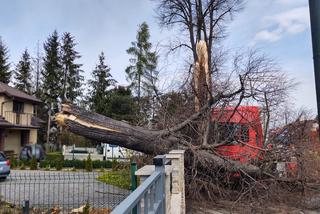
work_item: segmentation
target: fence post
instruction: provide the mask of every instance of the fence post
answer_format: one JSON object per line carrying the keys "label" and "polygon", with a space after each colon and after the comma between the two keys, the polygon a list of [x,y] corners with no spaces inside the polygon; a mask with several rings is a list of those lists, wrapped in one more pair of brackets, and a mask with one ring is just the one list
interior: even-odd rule
{"label": "fence post", "polygon": [[[172,189],[171,208],[173,213],[179,213],[183,214],[186,212],[185,205],[185,191],[184,170],[184,150],[172,150],[166,156],[166,158],[170,159],[173,168],[172,173]],[[178,202],[179,200],[179,206],[178,204],[177,206]]]}
{"label": "fence post", "polygon": [[[137,187],[137,175],[136,177],[135,173],[137,170],[137,166],[136,162],[132,161],[134,162],[131,162],[131,191],[133,192]],[[135,206],[132,211],[132,214],[137,214],[137,206]]]}
{"label": "fence post", "polygon": [[165,205],[165,167],[166,159],[164,155],[159,155],[155,157],[154,156],[153,163],[155,166],[155,171],[159,171],[161,174],[161,176],[159,182],[158,187],[156,190],[156,199],[160,201],[160,208],[159,213],[164,214],[166,210]]}
{"label": "fence post", "polygon": [[137,170],[137,166],[136,162],[132,161],[134,162],[131,162],[131,191],[134,191],[137,187],[137,175],[136,177],[135,173]]}
{"label": "fence post", "polygon": [[22,209],[23,214],[29,214],[29,207],[30,203],[29,205],[29,200],[24,200],[23,203],[23,211]]}

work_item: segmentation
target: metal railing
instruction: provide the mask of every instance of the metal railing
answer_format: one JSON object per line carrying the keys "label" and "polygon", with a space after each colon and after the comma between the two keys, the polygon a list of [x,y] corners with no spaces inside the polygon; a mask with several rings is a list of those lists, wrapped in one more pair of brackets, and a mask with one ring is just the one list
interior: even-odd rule
{"label": "metal railing", "polygon": [[155,170],[151,176],[150,176],[135,190],[124,200],[110,213],[113,214],[130,214],[135,212],[140,214],[141,213],[147,214],[151,213],[164,214],[165,212],[165,166],[166,160],[164,155],[157,155],[153,160],[155,166]]}
{"label": "metal railing", "polygon": [[34,114],[28,113],[17,113],[10,111],[5,111],[4,114],[4,118],[9,122],[15,125],[30,126],[31,126],[31,122],[33,115]]}
{"label": "metal railing", "polygon": [[92,210],[98,213],[108,213],[130,194],[129,190],[123,189],[100,182],[98,178],[102,174],[97,172],[75,172],[53,171],[35,171],[13,170],[6,180],[0,181],[0,213],[23,213],[23,208],[27,205],[33,211],[29,213],[55,213],[51,211],[56,209],[56,213],[70,213],[72,210],[77,209],[86,205]]}

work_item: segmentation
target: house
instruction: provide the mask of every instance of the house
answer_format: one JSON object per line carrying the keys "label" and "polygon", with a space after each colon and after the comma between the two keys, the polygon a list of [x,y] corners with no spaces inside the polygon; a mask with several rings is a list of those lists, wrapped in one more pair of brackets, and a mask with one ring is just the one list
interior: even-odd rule
{"label": "house", "polygon": [[19,154],[22,147],[27,144],[33,144],[37,143],[37,134],[40,127],[41,120],[36,117],[36,110],[41,101],[35,97],[27,94],[21,91],[7,85],[3,83],[0,83],[0,114],[1,112],[0,121],[0,151],[11,154]]}

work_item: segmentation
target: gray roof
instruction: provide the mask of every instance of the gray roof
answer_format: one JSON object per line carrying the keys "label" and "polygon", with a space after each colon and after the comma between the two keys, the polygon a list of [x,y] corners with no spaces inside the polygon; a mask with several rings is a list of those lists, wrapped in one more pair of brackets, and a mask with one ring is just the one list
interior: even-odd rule
{"label": "gray roof", "polygon": [[0,127],[6,127],[6,128],[11,127],[14,125],[12,124],[7,121],[2,117],[0,115]]}
{"label": "gray roof", "polygon": [[27,93],[24,92],[14,88],[4,83],[1,83],[0,81],[0,94],[4,94],[9,97],[11,97],[15,99],[21,99],[27,101],[29,101],[33,103],[41,103],[42,101],[35,97],[27,94]]}

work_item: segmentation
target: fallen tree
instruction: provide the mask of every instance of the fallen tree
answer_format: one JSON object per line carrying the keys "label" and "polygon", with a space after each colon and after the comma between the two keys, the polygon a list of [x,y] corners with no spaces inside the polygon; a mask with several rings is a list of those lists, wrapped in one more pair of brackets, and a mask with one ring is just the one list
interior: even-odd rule
{"label": "fallen tree", "polygon": [[193,155],[198,161],[197,165],[204,166],[210,168],[223,168],[231,172],[245,171],[247,174],[256,175],[262,174],[260,168],[256,166],[248,164],[243,164],[239,162],[225,159],[217,155],[214,151],[215,145],[211,146],[194,146],[182,138],[177,137],[174,133],[177,132],[189,124],[189,122],[203,115],[210,107],[208,106],[190,117],[189,119],[175,126],[165,130],[148,130],[141,127],[131,125],[125,122],[119,121],[91,112],[85,110],[70,104],[62,104],[62,111],[56,115],[56,120],[58,124],[66,128],[71,132],[85,137],[94,140],[102,142],[111,142],[116,145],[137,151],[152,155],[163,154],[170,150],[179,148],[192,151]]}

